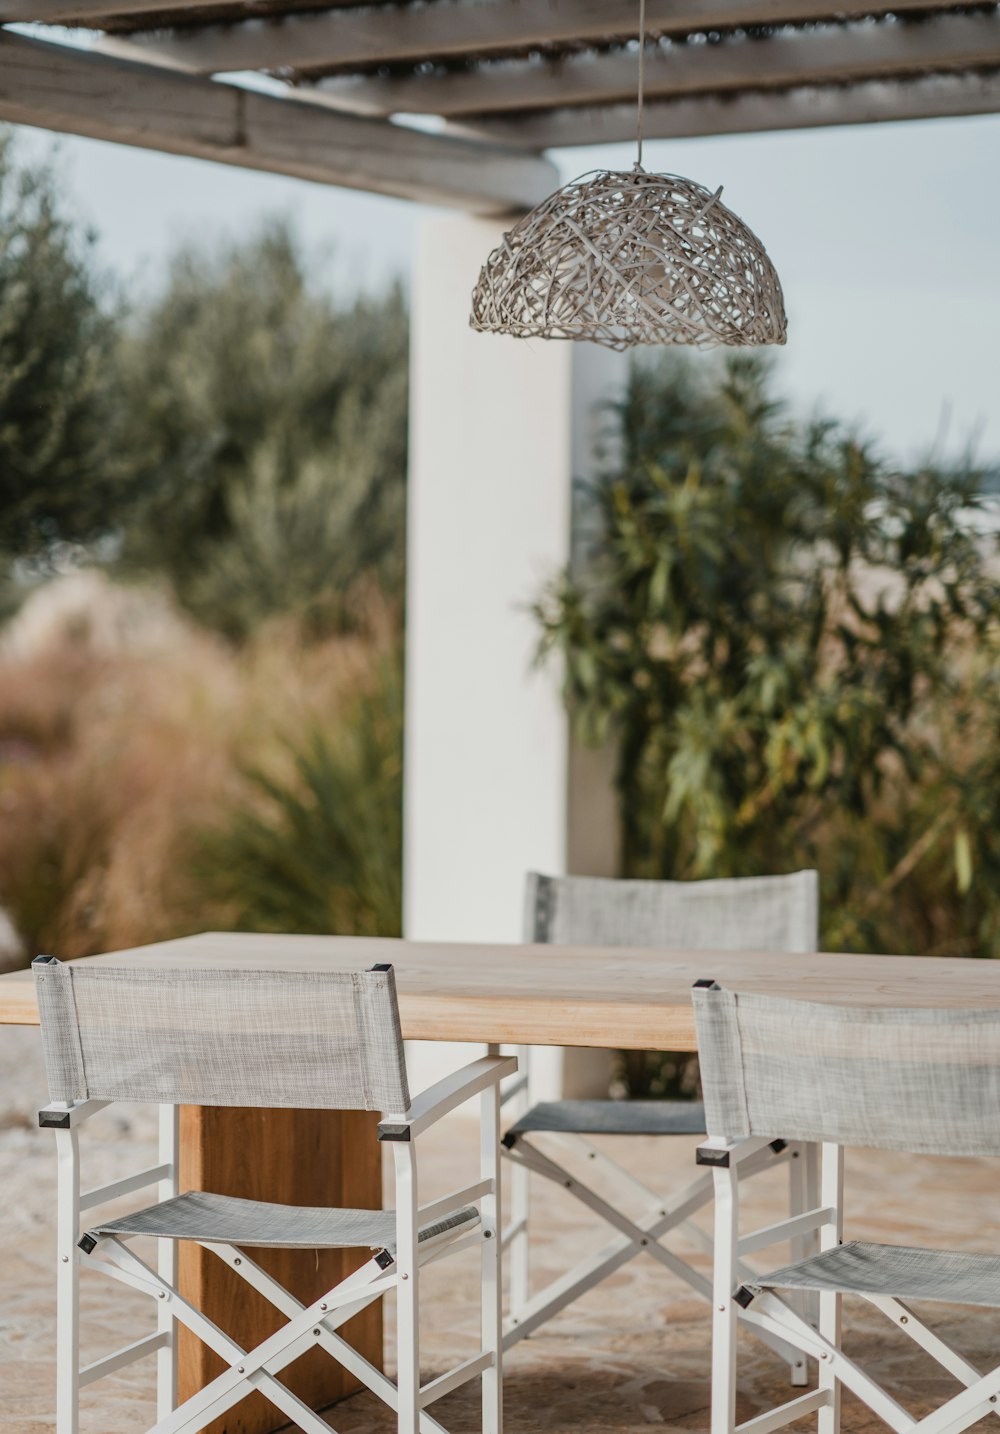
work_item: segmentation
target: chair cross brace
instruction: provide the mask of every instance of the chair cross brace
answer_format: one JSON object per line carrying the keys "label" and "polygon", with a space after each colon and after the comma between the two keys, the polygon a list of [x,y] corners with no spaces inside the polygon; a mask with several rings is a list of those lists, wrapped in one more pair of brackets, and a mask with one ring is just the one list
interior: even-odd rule
{"label": "chair cross brace", "polygon": [[[751,1327],[783,1335],[817,1360],[899,1434],[958,1434],[985,1415],[1000,1414],[1000,1365],[985,1375],[919,1320],[905,1304],[891,1297],[859,1294],[899,1326],[938,1363],[966,1387],[933,1412],[917,1420],[852,1359],[809,1325],[780,1297],[769,1291],[756,1296],[744,1311],[744,1318]],[[793,1401],[767,1414],[770,1429],[780,1428],[804,1412],[795,1408],[799,1401]],[[758,1421],[752,1420],[736,1427],[743,1434],[750,1434]]]}
{"label": "chair cross brace", "polygon": [[[348,1296],[340,1285],[321,1299],[250,1352],[244,1350],[115,1237],[102,1237],[97,1244],[101,1257],[86,1256],[88,1265],[169,1302],[176,1317],[226,1362],[229,1368],[152,1428],[149,1434],[193,1434],[246,1395],[245,1385],[258,1390],[307,1434],[329,1434],[330,1426],[274,1376],[318,1340],[313,1331],[323,1316],[320,1305],[343,1294],[337,1304],[347,1303]],[[372,1280],[382,1274],[373,1259],[362,1270]]]}
{"label": "chair cross brace", "polygon": [[[331,1426],[279,1381],[275,1375],[311,1347],[321,1347],[395,1411],[398,1406],[396,1385],[335,1332],[339,1327],[398,1283],[395,1261],[388,1251],[380,1251],[351,1275],[307,1306],[301,1302],[236,1246],[204,1244],[288,1318],[283,1327],[251,1351],[245,1351],[121,1241],[113,1236],[100,1236],[92,1252],[81,1255],[81,1263],[168,1304],[174,1316],[219,1355],[230,1367],[153,1427],[149,1434],[193,1434],[247,1395],[246,1385],[258,1390],[306,1434],[330,1434]],[[480,1356],[433,1382],[440,1389],[424,1391],[426,1403],[476,1376],[493,1358]],[[419,1416],[420,1434],[446,1434],[445,1428],[422,1409]],[[439,1257],[441,1240],[425,1242],[417,1257],[421,1265]]]}
{"label": "chair cross brace", "polygon": [[[388,1405],[395,1412],[398,1407],[398,1393],[392,1381],[335,1332],[337,1328],[380,1296],[381,1289],[372,1293],[370,1287],[363,1296],[322,1322],[320,1326],[319,1345]],[[229,1245],[206,1246],[290,1320],[305,1308],[301,1302],[241,1250]],[[421,1411],[420,1420],[421,1434],[445,1434],[443,1426]],[[395,1267],[394,1263],[385,1265],[383,1273],[390,1275]]]}
{"label": "chair cross brace", "polygon": [[[660,1242],[664,1236],[688,1224],[691,1216],[711,1202],[714,1192],[712,1171],[700,1175],[678,1194],[662,1200],[626,1172],[627,1182],[655,1201],[654,1207],[633,1221],[521,1136],[506,1147],[506,1159],[562,1187],[620,1232],[619,1237],[535,1294],[518,1314],[504,1322],[504,1349],[509,1349],[638,1254],[646,1254],[658,1261],[706,1300],[712,1300],[712,1282]],[[769,1144],[740,1162],[741,1175],[748,1176],[791,1158],[794,1153],[789,1146],[776,1151]],[[806,1369],[795,1348],[779,1335],[757,1329],[758,1336],[794,1368]],[[752,1278],[750,1270],[740,1265],[743,1277]],[[605,1157],[606,1163],[618,1172],[621,1168]],[[582,1142],[590,1156],[590,1142]]]}

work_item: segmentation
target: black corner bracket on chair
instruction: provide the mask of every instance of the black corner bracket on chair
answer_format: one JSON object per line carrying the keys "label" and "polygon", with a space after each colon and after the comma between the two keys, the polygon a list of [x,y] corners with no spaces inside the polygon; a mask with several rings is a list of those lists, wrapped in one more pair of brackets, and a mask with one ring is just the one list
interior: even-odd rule
{"label": "black corner bracket on chair", "polygon": [[720,1149],[716,1150],[709,1147],[699,1147],[696,1152],[696,1165],[722,1168],[728,1168],[730,1164],[730,1154],[729,1150]]}
{"label": "black corner bracket on chair", "polygon": [[38,1114],[38,1123],[40,1128],[67,1129],[71,1128],[71,1116],[69,1111],[40,1110]]}
{"label": "black corner bracket on chair", "polygon": [[411,1140],[411,1132],[409,1124],[401,1124],[382,1122],[377,1127],[378,1141],[394,1141],[407,1142]]}

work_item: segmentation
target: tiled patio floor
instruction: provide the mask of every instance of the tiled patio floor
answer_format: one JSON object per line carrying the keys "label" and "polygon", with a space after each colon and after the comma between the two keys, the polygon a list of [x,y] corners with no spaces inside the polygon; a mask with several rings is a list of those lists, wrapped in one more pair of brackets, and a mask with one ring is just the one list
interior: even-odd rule
{"label": "tiled patio floor", "polygon": [[[508,1434],[532,1431],[635,1431],[657,1426],[700,1431],[708,1428],[709,1325],[707,1307],[649,1259],[625,1268],[508,1355],[506,1375]],[[3,1434],[48,1434],[54,1427],[52,1212],[55,1173],[52,1140],[33,1128],[32,1113],[43,1085],[36,1032],[0,1029],[0,1424]],[[903,1243],[932,1243],[972,1250],[998,1248],[996,1163],[974,1160],[949,1162],[857,1153],[848,1156],[850,1233]],[[914,1414],[928,1410],[954,1387],[927,1358],[872,1314],[851,1303],[848,1307],[849,1347]],[[461,1256],[433,1267],[425,1279],[424,1332],[425,1379],[468,1350],[476,1338],[475,1257]],[[534,1257],[539,1279],[558,1272],[581,1254],[604,1243],[605,1235],[563,1192],[539,1190]],[[87,1395],[82,1434],[138,1434],[154,1421],[147,1364],[97,1385]],[[86,1296],[88,1354],[134,1337],[145,1301],[91,1279]],[[977,1364],[987,1368],[1000,1360],[1000,1316],[975,1310],[928,1309],[941,1332]],[[747,1417],[788,1395],[785,1375],[771,1354],[747,1339],[741,1352],[741,1417]],[[634,1167],[650,1184],[682,1183],[692,1169],[694,1141],[656,1142],[628,1141]],[[434,1138],[427,1148],[433,1176],[424,1183],[423,1199],[462,1181],[471,1126],[459,1118],[447,1136]],[[94,1158],[106,1179],[135,1166],[136,1142],[150,1139],[149,1122],[140,1118],[130,1132],[119,1117],[107,1120]],[[365,1394],[342,1404],[328,1416],[340,1434],[372,1434],[392,1427],[376,1400]],[[455,1434],[477,1428],[476,1385],[441,1400],[435,1414]],[[764,1224],[782,1207],[784,1175],[758,1178],[748,1189],[749,1216]],[[881,1427],[848,1396],[844,1408],[844,1434]]]}

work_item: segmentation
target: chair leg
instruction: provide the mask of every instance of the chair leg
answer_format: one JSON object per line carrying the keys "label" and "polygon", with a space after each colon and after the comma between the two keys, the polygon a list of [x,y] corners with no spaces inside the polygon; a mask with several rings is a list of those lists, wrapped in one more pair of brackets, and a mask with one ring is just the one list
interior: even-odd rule
{"label": "chair leg", "polygon": [[[529,1227],[531,1186],[529,1171],[515,1164],[510,1174],[509,1225],[505,1234],[502,1261],[508,1270],[509,1292],[509,1315],[514,1322],[519,1321],[530,1298],[530,1248]],[[518,1062],[517,1090],[508,1095],[501,1091],[501,1112],[510,1120],[517,1121],[531,1106],[531,1080],[532,1054],[530,1046],[516,1047]],[[488,1054],[501,1054],[500,1045],[489,1045]]]}
{"label": "chair leg", "polygon": [[[162,1420],[172,1413],[177,1404],[177,1327],[169,1301],[159,1302],[157,1313],[158,1330],[168,1336],[168,1344],[157,1353],[157,1421]],[[168,1176],[159,1183],[158,1198],[161,1202],[179,1194],[177,1175],[179,1136],[179,1110],[177,1106],[165,1105],[160,1107],[159,1124],[159,1161],[170,1167]],[[157,1269],[159,1275],[169,1286],[175,1286],[177,1281],[177,1244],[171,1240],[159,1241]]]}
{"label": "chair leg", "polygon": [[713,1171],[715,1190],[715,1249],[714,1253],[711,1404],[711,1434],[734,1434],[735,1420],[737,1321],[736,1291],[739,1229],[739,1184],[736,1170],[720,1168]]}
{"label": "chair leg", "polygon": [[499,1154],[500,1116],[500,1092],[496,1085],[483,1092],[481,1099],[480,1139],[481,1145],[481,1178],[493,1181],[493,1193],[482,1197],[480,1206],[483,1238],[481,1249],[481,1340],[483,1352],[492,1355],[492,1365],[482,1372],[482,1434],[502,1434],[503,1420],[502,1374],[502,1276],[500,1227],[501,1219],[501,1178]]}
{"label": "chair leg", "polygon": [[[837,1212],[835,1221],[823,1227],[820,1236],[821,1250],[832,1249],[841,1243],[843,1234],[843,1195],[844,1177],[842,1148],[833,1144],[823,1144],[821,1153],[820,1174],[820,1201]],[[819,1376],[819,1388],[829,1390],[831,1395],[830,1403],[818,1412],[818,1434],[839,1434],[841,1397],[840,1382],[828,1361],[820,1361]],[[841,1342],[841,1295],[823,1291],[819,1296],[819,1334],[839,1351]]]}
{"label": "chair leg", "polygon": [[530,1172],[523,1167],[515,1165],[510,1176],[510,1208],[512,1231],[505,1252],[509,1273],[509,1300],[510,1314],[513,1319],[520,1319],[530,1298],[530,1255],[529,1232],[530,1194]]}
{"label": "chair leg", "polygon": [[[798,1144],[792,1149],[789,1161],[789,1215],[794,1218],[814,1207],[815,1202],[810,1203],[812,1192],[810,1178],[809,1146]],[[789,1366],[792,1387],[805,1386],[808,1382],[807,1362],[801,1351],[795,1351]],[[803,1258],[810,1252],[811,1235],[798,1237],[790,1243],[790,1256],[793,1261]],[[810,1294],[798,1295],[794,1305],[805,1319],[810,1319],[810,1306],[813,1302]]]}
{"label": "chair leg", "polygon": [[80,1311],[80,1254],[77,1243],[80,1233],[80,1179],[78,1130],[56,1130],[58,1176],[57,1193],[57,1305],[56,1328],[57,1362],[56,1387],[56,1434],[78,1434],[79,1425]]}
{"label": "chair leg", "polygon": [[[805,1176],[807,1209],[821,1208],[820,1163],[821,1146],[813,1142],[808,1142],[803,1148],[803,1157],[805,1161]],[[818,1329],[819,1311],[819,1296],[814,1292],[808,1296],[807,1311],[807,1319]],[[818,1253],[820,1249],[819,1233],[815,1231],[808,1239],[804,1253],[808,1255]]]}
{"label": "chair leg", "polygon": [[419,1434],[420,1388],[418,1260],[418,1196],[416,1163],[412,1143],[398,1141],[394,1146],[396,1186],[397,1275],[397,1344],[398,1434]]}

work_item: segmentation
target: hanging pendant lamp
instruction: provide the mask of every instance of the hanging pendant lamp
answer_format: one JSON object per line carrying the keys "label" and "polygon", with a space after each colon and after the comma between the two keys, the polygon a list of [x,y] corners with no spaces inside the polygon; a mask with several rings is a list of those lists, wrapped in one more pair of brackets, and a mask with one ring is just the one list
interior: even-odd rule
{"label": "hanging pendant lamp", "polygon": [[642,167],[642,125],[646,0],[640,0],[637,160],[632,171],[593,171],[569,183],[523,217],[488,257],[472,296],[471,326],[477,330],[530,338],[589,340],[619,351],[639,344],[688,345],[697,347],[774,345],[786,342],[786,320],[781,286],[770,259],[757,236],[715,194],[693,181],[673,175],[647,173]]}

